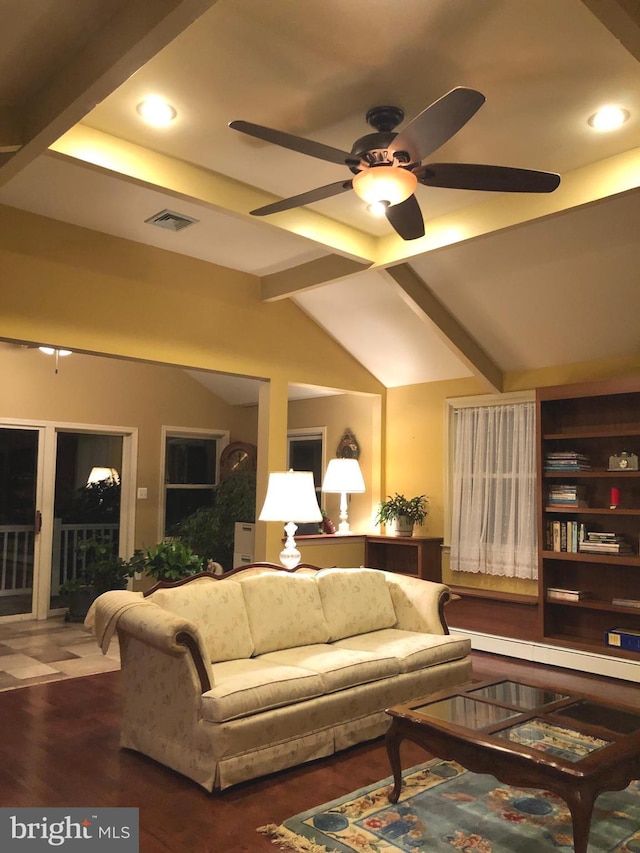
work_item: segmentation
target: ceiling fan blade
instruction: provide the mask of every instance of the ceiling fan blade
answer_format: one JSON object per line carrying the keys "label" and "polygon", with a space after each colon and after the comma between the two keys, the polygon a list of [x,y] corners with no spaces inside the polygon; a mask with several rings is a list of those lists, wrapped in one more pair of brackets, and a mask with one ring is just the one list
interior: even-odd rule
{"label": "ceiling fan blade", "polygon": [[560,176],[554,173],[508,167],[476,164],[440,163],[430,163],[414,171],[419,182],[427,186],[472,190],[503,192],[544,193],[552,192],[560,185]]}
{"label": "ceiling fan blade", "polygon": [[352,188],[352,180],[340,181],[318,188],[300,194],[262,207],[254,210],[250,211],[251,215],[262,216],[284,211],[332,197]]}
{"label": "ceiling fan blade", "polygon": [[407,199],[399,204],[387,207],[386,212],[386,218],[398,234],[405,240],[411,240],[420,238],[425,234],[423,217],[417,200],[414,194]]}
{"label": "ceiling fan blade", "polygon": [[351,161],[357,162],[350,153],[317,142],[259,125],[240,120],[229,122],[229,127],[249,135],[297,152],[341,165]]}
{"label": "ceiling fan blade", "polygon": [[461,129],[483,104],[486,97],[478,91],[464,87],[456,87],[433,103],[411,121],[395,138],[389,147],[389,151],[408,151],[412,162],[419,162],[436,150]]}

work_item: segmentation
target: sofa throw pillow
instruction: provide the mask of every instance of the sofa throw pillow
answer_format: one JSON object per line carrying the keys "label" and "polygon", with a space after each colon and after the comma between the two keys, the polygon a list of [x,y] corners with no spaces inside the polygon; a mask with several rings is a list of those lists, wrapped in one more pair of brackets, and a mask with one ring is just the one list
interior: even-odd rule
{"label": "sofa throw pillow", "polygon": [[197,625],[201,633],[206,650],[212,663],[236,659],[249,658],[253,654],[254,646],[250,630],[241,585],[230,580],[212,581],[204,583],[191,583],[172,589],[159,590],[151,595],[149,599],[175,615],[188,619]]}
{"label": "sofa throw pillow", "polygon": [[391,627],[396,624],[396,616],[391,597],[384,574],[377,569],[326,569],[317,573],[316,579],[332,641],[359,634]]}
{"label": "sofa throw pillow", "polygon": [[328,642],[329,633],[314,576],[290,575],[278,572],[273,572],[246,579],[241,585],[245,598],[245,602],[256,655],[297,646]]}

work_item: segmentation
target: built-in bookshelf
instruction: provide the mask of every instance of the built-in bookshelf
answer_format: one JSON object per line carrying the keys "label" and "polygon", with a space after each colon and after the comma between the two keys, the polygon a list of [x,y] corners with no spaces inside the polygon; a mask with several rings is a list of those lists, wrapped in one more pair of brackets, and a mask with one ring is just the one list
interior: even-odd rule
{"label": "built-in bookshelf", "polygon": [[612,469],[621,454],[640,455],[640,379],[541,388],[537,393],[538,452],[537,456],[540,630],[542,640],[548,643],[639,660],[640,653],[611,647],[606,644],[606,634],[615,628],[640,631],[640,472],[632,467]]}

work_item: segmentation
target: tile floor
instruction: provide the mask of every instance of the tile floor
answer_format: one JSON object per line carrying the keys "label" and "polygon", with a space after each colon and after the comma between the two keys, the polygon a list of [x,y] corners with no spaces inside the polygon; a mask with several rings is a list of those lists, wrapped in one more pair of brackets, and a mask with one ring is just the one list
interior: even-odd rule
{"label": "tile floor", "polygon": [[102,654],[93,635],[86,631],[82,623],[66,623],[63,616],[46,620],[36,621],[13,622],[0,625],[0,691],[24,686],[71,678],[119,669],[120,663],[117,636],[113,638],[107,655]]}

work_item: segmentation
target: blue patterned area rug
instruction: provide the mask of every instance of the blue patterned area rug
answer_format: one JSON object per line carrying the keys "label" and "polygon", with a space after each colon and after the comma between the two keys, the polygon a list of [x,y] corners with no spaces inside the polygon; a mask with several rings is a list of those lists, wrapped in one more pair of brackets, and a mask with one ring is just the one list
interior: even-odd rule
{"label": "blue patterned area rug", "polygon": [[[392,788],[392,777],[289,819],[279,826],[269,825],[258,829],[283,850],[300,853],[445,853],[574,853],[570,812],[564,802],[549,792],[530,789],[517,789],[504,785],[491,776],[471,773],[455,763],[437,759],[405,771],[403,788],[398,804],[389,804],[388,795]],[[602,794],[596,802],[591,825],[588,853],[640,853],[640,783],[636,781],[623,791]]]}

